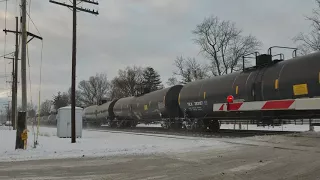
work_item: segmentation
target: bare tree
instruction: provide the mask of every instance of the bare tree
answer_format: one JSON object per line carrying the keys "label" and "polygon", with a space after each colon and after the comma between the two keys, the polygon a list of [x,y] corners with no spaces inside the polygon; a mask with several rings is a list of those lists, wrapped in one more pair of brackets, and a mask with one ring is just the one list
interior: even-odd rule
{"label": "bare tree", "polygon": [[168,78],[167,82],[165,83],[169,86],[172,86],[180,84],[179,83],[176,77],[173,76],[173,77]]}
{"label": "bare tree", "polygon": [[182,80],[181,84],[182,83],[185,84],[189,82],[201,79],[208,77],[209,67],[206,65],[201,64],[196,61],[195,58],[191,58],[189,57],[186,59],[181,56],[179,57],[177,57],[174,64],[176,66],[177,70],[177,71],[174,72],[174,75],[180,76]]}
{"label": "bare tree", "polygon": [[140,67],[133,66],[135,67],[128,67],[124,70],[119,70],[118,75],[118,76],[113,79],[111,83],[111,98],[119,98],[131,96],[135,96],[141,94],[143,91],[142,87],[143,77],[143,69]]}
{"label": "bare tree", "polygon": [[320,0],[316,0],[316,2],[318,6],[318,8],[313,10],[313,16],[307,17],[306,16],[307,20],[311,21],[312,25],[312,31],[306,34],[305,33],[301,33],[292,39],[296,42],[300,43],[298,46],[299,52],[304,55],[314,51],[319,51],[320,49]]}
{"label": "bare tree", "polygon": [[[83,107],[84,106],[82,102],[81,101],[81,92],[78,90],[76,90],[75,93],[75,103],[77,107]],[[68,103],[71,104],[71,88],[69,88],[68,93],[67,93],[69,97],[69,99]]]}
{"label": "bare tree", "polygon": [[257,51],[257,49],[263,44],[251,35],[247,36],[241,36],[242,31],[236,28],[234,23],[227,21],[222,21],[217,17],[212,16],[208,18],[205,18],[203,22],[197,25],[196,29],[191,32],[196,36],[195,41],[200,47],[203,55],[211,61],[211,70],[213,75],[216,76],[226,74],[238,70],[239,64],[241,61],[241,57],[246,54]]}
{"label": "bare tree", "polygon": [[1,110],[0,111],[0,124],[2,124],[6,122],[7,118],[6,117],[6,113],[8,113],[4,110],[5,111]]}
{"label": "bare tree", "polygon": [[46,116],[50,115],[51,108],[52,104],[53,104],[51,100],[47,100],[43,102],[42,101],[40,108],[40,116]]}
{"label": "bare tree", "polygon": [[80,98],[81,103],[87,106],[97,104],[104,98],[106,97],[109,91],[110,87],[110,85],[108,81],[107,76],[106,74],[97,74],[94,76],[92,76],[88,79],[90,80],[84,80],[79,83],[78,87],[80,94],[78,98]]}

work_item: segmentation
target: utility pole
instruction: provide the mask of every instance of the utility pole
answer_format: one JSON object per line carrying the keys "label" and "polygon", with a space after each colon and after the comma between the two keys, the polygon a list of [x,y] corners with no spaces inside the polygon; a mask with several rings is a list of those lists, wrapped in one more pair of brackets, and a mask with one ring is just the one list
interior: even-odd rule
{"label": "utility pole", "polygon": [[[8,119],[9,123],[11,119],[11,127],[12,125],[12,121],[10,115],[10,101],[8,101],[8,107],[7,105],[8,111]],[[12,109],[11,110],[12,112]]]}
{"label": "utility pole", "polygon": [[[21,0],[21,23],[22,33],[21,58],[21,81],[22,99],[22,111],[26,112],[27,110],[27,91],[26,72],[26,53],[27,37],[26,18],[27,14],[26,5],[26,0]],[[24,121],[26,121],[26,117],[24,117]]]}
{"label": "utility pole", "polygon": [[14,103],[15,107],[14,112],[15,113],[14,116],[15,127],[16,129],[17,123],[17,95],[18,79],[18,67],[19,51],[19,33],[18,35],[19,27],[19,17],[16,17],[16,38],[15,55],[15,70],[14,77],[15,75],[14,82]]}
{"label": "utility pole", "polygon": [[77,17],[76,12],[77,10],[93,14],[97,15],[99,14],[98,11],[88,9],[80,7],[77,7],[77,1],[82,2],[88,3],[96,5],[99,5],[99,3],[93,0],[73,0],[73,5],[69,5],[65,3],[61,3],[53,0],[49,0],[50,3],[52,3],[64,6],[73,9],[73,29],[72,48],[72,77],[71,82],[72,80],[71,95],[71,111],[72,131],[72,138],[71,142],[74,143],[76,142],[76,132],[75,107],[75,97],[76,69],[76,46],[77,30],[76,32]]}
{"label": "utility pole", "polygon": [[[13,130],[17,129],[16,128],[16,118],[17,100],[17,86],[18,68],[18,58],[19,46],[18,41],[19,37],[18,24],[18,17],[16,17],[16,31],[14,32],[16,36],[15,53],[14,58],[4,57],[4,58],[13,60],[12,61],[12,98],[12,109],[11,107],[12,112],[11,119],[12,117],[12,122]],[[5,32],[7,32],[6,30]]]}
{"label": "utility pole", "polygon": [[12,95],[11,106],[12,104],[11,112],[12,110],[11,115],[12,113],[11,118],[13,130],[16,130],[15,121],[15,108],[16,110],[15,101],[15,96],[14,92],[15,86],[14,88],[15,84],[15,78],[16,80],[15,76],[16,77],[14,73],[15,73],[15,60],[16,59],[12,58],[12,93],[11,97]]}
{"label": "utility pole", "polygon": [[15,77],[14,73],[15,71],[14,67],[15,69],[14,62],[14,58],[7,57],[3,57],[6,59],[10,59],[12,60],[11,64],[12,62],[12,81],[7,81],[8,84],[8,82],[11,83],[12,87],[11,104],[11,119],[13,130],[15,130],[16,129],[15,124],[15,111],[16,107],[14,103],[15,101],[14,86]]}
{"label": "utility pole", "polygon": [[[16,149],[24,149],[24,143],[22,140],[21,136],[22,132],[26,129],[26,114],[27,109],[26,78],[26,46],[33,38],[37,38],[38,39],[43,40],[43,38],[31,33],[26,31],[26,0],[22,0],[22,15],[21,21],[22,25],[22,32],[18,32],[18,17],[16,17],[16,29],[15,31],[4,29],[3,31],[6,33],[15,33],[16,35],[16,48],[14,62],[15,66],[13,66],[14,68],[14,79],[12,83],[13,83],[12,101],[12,112],[13,110],[12,116],[16,116],[11,118],[14,122],[13,126],[17,129],[16,136]],[[16,115],[17,109],[17,87],[18,67],[19,45],[18,38],[19,40],[18,34],[22,35],[22,42],[21,66],[21,70],[22,92],[22,111],[26,113],[20,113],[20,114],[17,119]],[[27,40],[28,36],[31,36],[31,39]],[[23,14],[25,14],[25,17],[23,17]],[[25,9],[24,11],[23,9],[24,7]]]}

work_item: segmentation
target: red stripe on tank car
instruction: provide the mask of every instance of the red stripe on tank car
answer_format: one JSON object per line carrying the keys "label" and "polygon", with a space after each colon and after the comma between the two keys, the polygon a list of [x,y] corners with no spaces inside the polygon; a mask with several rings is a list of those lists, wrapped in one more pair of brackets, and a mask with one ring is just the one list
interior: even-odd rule
{"label": "red stripe on tank car", "polygon": [[239,110],[239,109],[243,103],[242,102],[240,103],[233,103],[229,104],[229,110]]}
{"label": "red stripe on tank car", "polygon": [[287,109],[293,104],[295,100],[286,100],[282,101],[272,101],[266,102],[262,108],[263,109]]}
{"label": "red stripe on tank car", "polygon": [[224,107],[224,105],[223,103],[219,109],[219,111],[222,111]]}

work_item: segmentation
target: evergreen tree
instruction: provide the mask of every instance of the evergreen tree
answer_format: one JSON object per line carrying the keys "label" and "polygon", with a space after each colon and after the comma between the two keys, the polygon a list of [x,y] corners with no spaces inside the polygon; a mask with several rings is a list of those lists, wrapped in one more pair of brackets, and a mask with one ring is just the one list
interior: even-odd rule
{"label": "evergreen tree", "polygon": [[[75,106],[78,107],[83,107],[83,105],[81,101],[81,92],[78,90],[76,90],[75,93]],[[72,99],[71,101],[72,95],[71,89],[70,87],[67,93],[66,93],[69,97],[69,99],[68,104],[72,105],[71,104]]]}
{"label": "evergreen tree", "polygon": [[55,110],[57,110],[62,107],[68,106],[69,102],[69,95],[66,93],[61,94],[61,92],[57,92],[59,93],[57,95],[53,97],[53,103],[55,107]]}
{"label": "evergreen tree", "polygon": [[145,94],[146,93],[150,92],[163,88],[161,85],[160,75],[151,67],[147,67],[143,72],[143,80],[142,85],[144,89]]}

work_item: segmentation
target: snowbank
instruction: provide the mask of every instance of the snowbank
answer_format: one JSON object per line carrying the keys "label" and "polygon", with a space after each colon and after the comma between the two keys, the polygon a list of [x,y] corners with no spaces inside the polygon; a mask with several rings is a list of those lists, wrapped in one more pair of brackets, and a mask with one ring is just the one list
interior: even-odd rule
{"label": "snowbank", "polygon": [[14,150],[15,140],[15,131],[11,130],[7,127],[0,126],[0,161],[14,161],[27,160],[42,159],[65,158],[73,158],[86,156],[95,157],[116,155],[129,154],[147,154],[160,153],[181,152],[202,150],[211,149],[218,149],[234,147],[236,146],[234,145],[222,142],[217,139],[210,139],[195,137],[184,137],[165,135],[161,137],[155,136],[138,135],[117,133],[91,131],[87,130],[83,130],[83,138],[77,139],[77,143],[72,144],[70,138],[58,138],[56,135],[56,128],[40,127],[39,139],[38,140],[39,144],[36,148],[32,148],[34,140],[32,127],[28,127],[29,133],[27,150]]}

